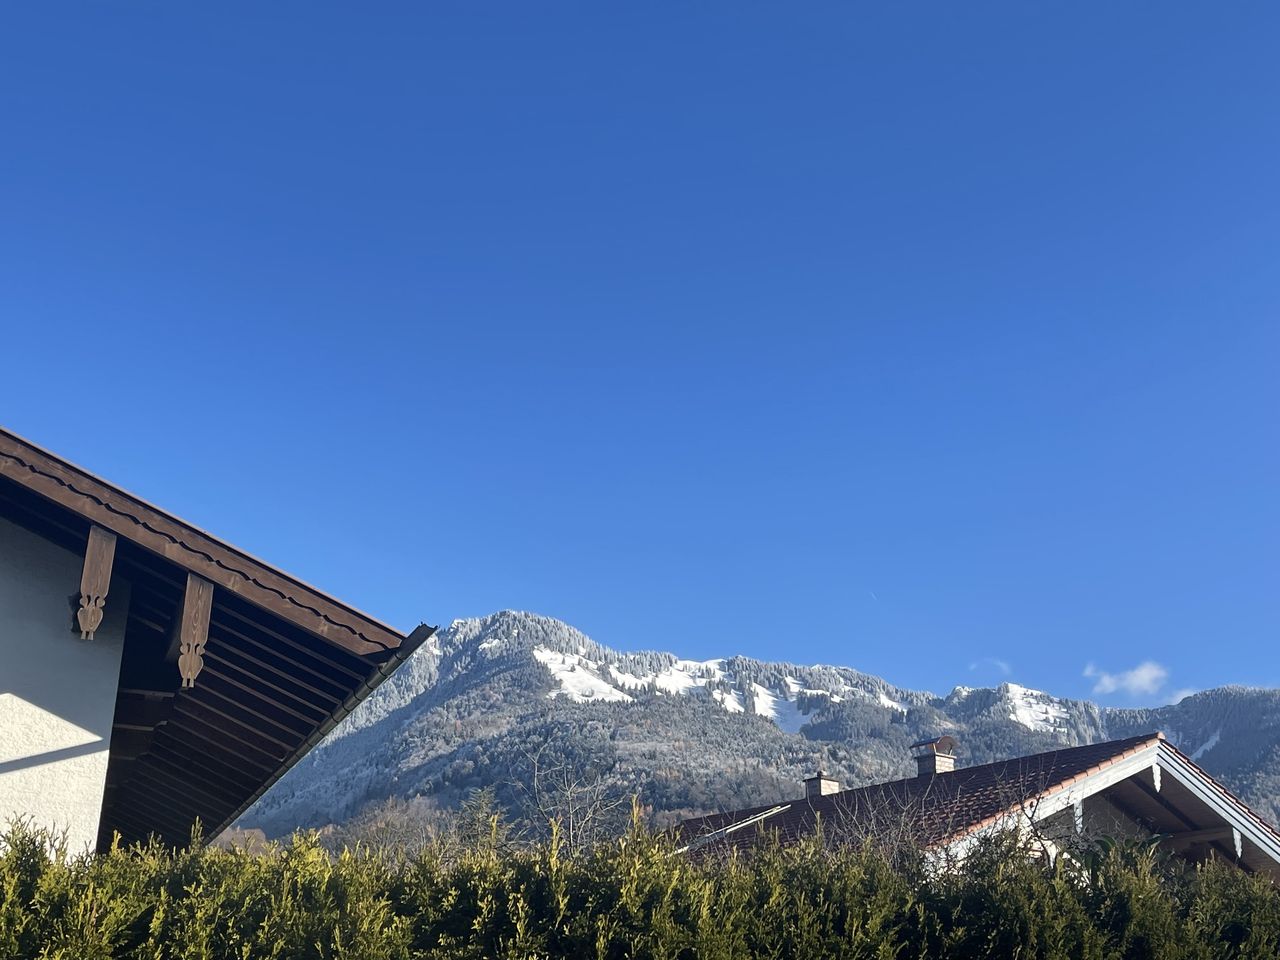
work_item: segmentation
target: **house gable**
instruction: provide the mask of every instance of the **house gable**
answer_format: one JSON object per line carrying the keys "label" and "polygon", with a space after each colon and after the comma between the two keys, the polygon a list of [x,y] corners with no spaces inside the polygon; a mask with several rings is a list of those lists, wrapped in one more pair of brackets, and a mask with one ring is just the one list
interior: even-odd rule
{"label": "house gable", "polygon": [[[50,809],[58,826],[71,826],[102,846],[118,833],[127,841],[155,835],[171,844],[184,844],[198,820],[206,836],[215,834],[242,812],[435,631],[423,624],[407,636],[4,430],[0,430],[0,519],[20,533],[1,546],[12,569],[20,570],[47,547],[67,562],[38,574],[40,634],[37,638],[14,603],[0,606],[0,680],[17,674],[15,665],[35,657],[42,687],[0,699],[0,726],[11,732],[0,748],[0,818]],[[57,812],[71,782],[50,765],[63,761],[38,732],[34,699],[58,704],[67,722],[78,701],[105,702],[92,724],[96,785],[80,787],[65,814]],[[51,778],[54,803],[39,802],[29,782]],[[96,835],[84,810],[92,805],[101,812]],[[22,782],[4,778],[5,762],[22,771]],[[109,649],[116,649],[113,663],[99,663]]]}
{"label": "house gable", "polygon": [[1280,880],[1280,834],[1159,734],[1153,734],[1104,743],[1071,748],[928,776],[922,776],[761,808],[692,819],[683,824],[680,832],[686,850],[746,848],[771,835],[786,844],[821,830],[832,836],[892,838],[957,856],[984,835],[1014,828],[1052,839],[1087,830],[1160,836],[1169,849],[1195,861],[1215,856]]}

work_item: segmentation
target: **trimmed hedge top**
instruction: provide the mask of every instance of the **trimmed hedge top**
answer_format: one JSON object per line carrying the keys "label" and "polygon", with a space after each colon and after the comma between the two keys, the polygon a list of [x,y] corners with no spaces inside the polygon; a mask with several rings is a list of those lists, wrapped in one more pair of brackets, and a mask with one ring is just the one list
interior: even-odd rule
{"label": "trimmed hedge top", "polygon": [[175,853],[153,845],[72,859],[58,852],[48,836],[19,825],[0,838],[0,958],[195,960],[439,958],[816,958],[1199,958],[1280,956],[1280,896],[1269,882],[1220,863],[1192,869],[1161,858],[1150,846],[1103,844],[1092,856],[1051,866],[1022,856],[1011,839],[996,840],[976,852],[960,872],[930,873],[919,859],[890,857],[871,849],[828,850],[818,842],[714,862],[691,862],[642,829],[580,857],[564,857],[557,843],[517,850],[481,838],[470,850],[434,848],[408,858],[366,849],[332,856],[310,835],[256,852],[198,847]]}

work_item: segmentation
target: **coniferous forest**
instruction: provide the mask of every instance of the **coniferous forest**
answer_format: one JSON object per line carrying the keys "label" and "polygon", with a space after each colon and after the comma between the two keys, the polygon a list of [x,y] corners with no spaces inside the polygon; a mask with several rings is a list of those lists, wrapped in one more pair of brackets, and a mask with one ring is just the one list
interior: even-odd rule
{"label": "coniferous forest", "polygon": [[363,846],[333,854],[312,834],[254,849],[195,845],[176,853],[157,846],[114,849],[100,856],[68,857],[49,836],[17,824],[0,841],[0,958],[175,960],[477,958],[828,958],[1270,958],[1280,955],[1280,896],[1270,882],[1221,863],[1194,867],[1162,856],[1153,845],[1104,844],[1053,865],[1026,857],[1011,838],[994,839],[971,855],[961,869],[938,870],[918,855],[868,847],[834,849],[817,839],[796,848],[764,848],[747,856],[693,858],[675,853],[668,839],[634,826],[620,838],[569,854],[557,836],[536,844],[513,843],[495,816],[413,849]]}

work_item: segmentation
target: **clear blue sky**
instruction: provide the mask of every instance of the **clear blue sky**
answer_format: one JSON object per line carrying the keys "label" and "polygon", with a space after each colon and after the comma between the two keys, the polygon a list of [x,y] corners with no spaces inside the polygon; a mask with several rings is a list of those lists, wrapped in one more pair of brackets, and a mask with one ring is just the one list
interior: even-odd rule
{"label": "clear blue sky", "polygon": [[851,664],[916,688],[1013,681],[1112,703],[1161,703],[1177,690],[1233,682],[1280,684],[1280,68],[1276,4],[210,3],[9,3],[0,14],[0,422],[400,627],[519,607],[562,617],[612,646]]}

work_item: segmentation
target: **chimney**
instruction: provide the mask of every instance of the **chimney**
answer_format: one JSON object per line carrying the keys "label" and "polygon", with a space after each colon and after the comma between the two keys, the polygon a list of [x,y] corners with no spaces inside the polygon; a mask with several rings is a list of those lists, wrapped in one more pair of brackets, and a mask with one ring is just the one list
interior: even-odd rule
{"label": "chimney", "polygon": [[912,744],[911,749],[918,767],[917,777],[930,778],[936,775],[950,772],[955,769],[955,752],[956,740],[948,734]]}
{"label": "chimney", "polygon": [[815,775],[804,780],[806,798],[812,798],[824,796],[840,792],[840,785],[838,781],[827,776],[820,768]]}

